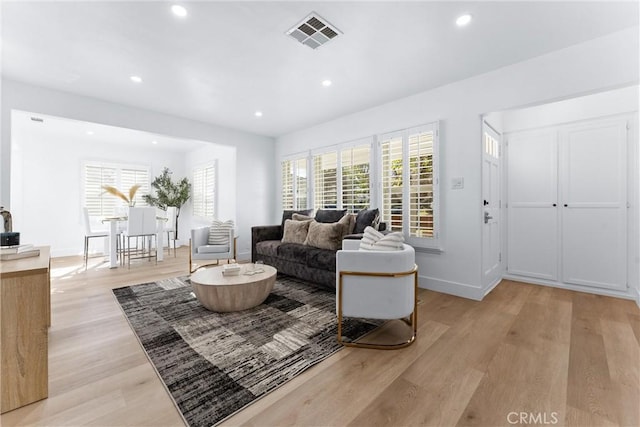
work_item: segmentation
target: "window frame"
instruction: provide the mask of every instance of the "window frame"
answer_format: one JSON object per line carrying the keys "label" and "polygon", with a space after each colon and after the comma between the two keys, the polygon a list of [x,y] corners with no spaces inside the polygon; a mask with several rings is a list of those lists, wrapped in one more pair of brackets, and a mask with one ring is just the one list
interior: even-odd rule
{"label": "window frame", "polygon": [[[283,210],[303,210],[308,209],[309,201],[312,196],[310,189],[310,182],[309,178],[311,175],[310,161],[308,152],[304,152],[288,156],[282,158],[280,162],[279,176],[280,182],[280,203]],[[292,172],[291,193],[292,206],[285,206],[284,199],[283,163],[290,162],[295,166]],[[304,161],[306,170],[306,204],[302,206],[298,204],[298,198],[299,192],[298,190],[299,180],[297,163]]]}
{"label": "window frame", "polygon": [[[383,200],[384,195],[383,180],[383,173],[382,144],[385,140],[393,138],[402,138],[402,232],[406,243],[414,247],[441,250],[440,227],[440,154],[439,121],[378,135],[376,144],[378,152],[377,156],[379,176],[378,175],[379,191],[378,206],[384,213]],[[433,237],[418,237],[410,234],[410,202],[411,188],[409,163],[411,158],[409,146],[411,136],[423,132],[432,132],[432,200],[431,207],[433,222]],[[381,221],[391,221],[381,216]]]}

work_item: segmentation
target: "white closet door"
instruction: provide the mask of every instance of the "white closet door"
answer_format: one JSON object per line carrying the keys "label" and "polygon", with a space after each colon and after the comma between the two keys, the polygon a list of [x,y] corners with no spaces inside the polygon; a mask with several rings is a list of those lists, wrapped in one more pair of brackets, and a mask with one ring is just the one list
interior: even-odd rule
{"label": "white closet door", "polygon": [[626,166],[626,121],[618,119],[600,121],[568,127],[561,132],[562,146],[562,228],[563,282],[603,288],[626,289],[626,217],[627,213]]}
{"label": "white closet door", "polygon": [[508,191],[507,213],[508,217],[508,262],[507,269],[509,273],[551,280],[558,280],[558,245],[557,168],[557,131],[528,131],[511,135],[508,139],[508,175],[507,179]]}

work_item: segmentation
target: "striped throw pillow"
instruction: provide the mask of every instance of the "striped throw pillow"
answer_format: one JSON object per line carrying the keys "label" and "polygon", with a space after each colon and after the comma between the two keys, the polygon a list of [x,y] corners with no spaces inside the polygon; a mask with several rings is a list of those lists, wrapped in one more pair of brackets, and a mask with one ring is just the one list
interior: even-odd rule
{"label": "striped throw pillow", "polygon": [[229,230],[234,230],[234,221],[232,220],[222,221],[214,220],[211,225],[209,230],[209,234],[208,245],[229,245]]}
{"label": "striped throw pillow", "polygon": [[402,250],[403,248],[404,236],[399,232],[395,232],[384,235],[370,226],[367,226],[364,231],[363,237],[360,244],[360,250],[390,251],[397,250]]}

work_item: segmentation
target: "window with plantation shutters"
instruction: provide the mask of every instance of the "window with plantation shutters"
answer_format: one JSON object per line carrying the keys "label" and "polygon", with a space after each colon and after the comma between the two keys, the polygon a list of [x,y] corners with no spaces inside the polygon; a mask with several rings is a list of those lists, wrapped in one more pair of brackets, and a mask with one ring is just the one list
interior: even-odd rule
{"label": "window with plantation shutters", "polygon": [[357,212],[370,206],[371,202],[371,138],[340,145],[334,150],[318,153],[313,156],[313,187],[314,201],[313,205],[315,209],[345,209],[349,212]]}
{"label": "window with plantation shutters", "polygon": [[216,213],[215,208],[215,201],[217,189],[216,184],[216,167],[215,163],[210,163],[193,169],[192,193],[193,213],[196,216],[211,218],[215,218]]}
{"label": "window with plantation shutters", "polygon": [[437,227],[438,184],[437,175],[437,158],[436,153],[438,132],[436,123],[380,136],[379,143],[381,166],[381,220],[387,223],[389,230],[403,232],[407,241],[420,246],[436,246],[438,236]]}
{"label": "window with plantation shutters", "polygon": [[335,209],[338,205],[337,178],[337,152],[335,151],[313,156],[314,182],[314,209]]}
{"label": "window with plantation shutters", "polygon": [[370,206],[370,156],[371,146],[368,144],[345,149],[341,150],[341,177],[342,209],[346,208],[349,213],[357,212]]}
{"label": "window with plantation shutters", "polygon": [[116,188],[128,197],[130,188],[137,183],[141,186],[137,191],[134,201],[137,207],[146,205],[142,197],[145,194],[149,194],[149,169],[145,166],[122,165],[92,162],[86,162],[83,166],[84,194],[84,206],[88,208],[89,216],[106,216],[113,215],[119,207],[126,206],[126,202],[108,193],[104,190],[103,186],[108,185]]}
{"label": "window with plantation shutters", "polygon": [[128,196],[129,189],[135,185],[140,185],[134,197],[135,206],[145,206],[147,205],[143,198],[143,195],[150,194],[149,175],[149,171],[146,169],[122,168],[120,174],[122,191]]}
{"label": "window with plantation shutters", "polygon": [[381,149],[382,192],[381,220],[386,222],[388,229],[392,231],[403,231],[403,196],[404,192],[403,167],[403,139],[401,134],[395,135],[387,135],[382,138],[380,145]]}
{"label": "window with plantation shutters", "polygon": [[306,209],[308,202],[308,188],[307,157],[293,159],[288,159],[281,162],[282,196],[282,205],[283,209]]}

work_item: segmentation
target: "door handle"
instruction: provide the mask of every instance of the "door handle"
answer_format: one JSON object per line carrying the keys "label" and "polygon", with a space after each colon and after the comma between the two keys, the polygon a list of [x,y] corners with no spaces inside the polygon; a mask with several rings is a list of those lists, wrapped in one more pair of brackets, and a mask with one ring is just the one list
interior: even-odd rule
{"label": "door handle", "polygon": [[493,217],[489,215],[489,214],[486,210],[484,213],[484,222],[485,224],[489,222],[489,220],[493,219]]}

